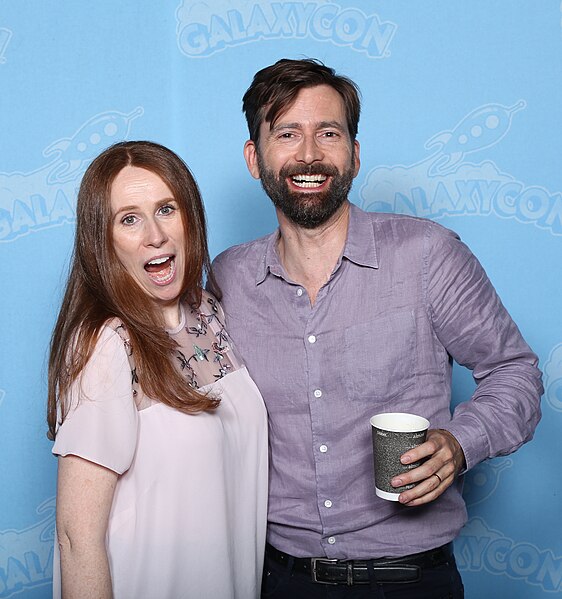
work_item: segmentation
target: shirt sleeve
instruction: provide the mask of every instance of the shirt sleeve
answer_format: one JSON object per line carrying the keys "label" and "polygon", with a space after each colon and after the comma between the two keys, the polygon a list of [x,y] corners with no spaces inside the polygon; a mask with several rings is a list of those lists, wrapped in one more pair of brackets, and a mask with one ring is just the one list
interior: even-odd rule
{"label": "shirt sleeve", "polygon": [[70,407],[67,415],[57,432],[53,453],[60,456],[75,455],[98,464],[121,474],[130,467],[136,447],[138,414],[133,397],[131,381],[131,371],[123,342],[119,335],[109,327],[105,327],[102,331],[90,359],[81,373],[72,385],[66,398],[66,402]]}
{"label": "shirt sleeve", "polygon": [[511,453],[524,443],[531,439],[540,417],[540,400],[543,390],[537,357],[524,340],[519,330],[502,304],[484,270],[476,258],[454,233],[437,226],[429,228],[425,256],[426,288],[429,311],[437,337],[456,362],[472,370],[477,387],[471,399],[458,405],[447,428],[459,442],[464,452],[468,469],[487,458]]}

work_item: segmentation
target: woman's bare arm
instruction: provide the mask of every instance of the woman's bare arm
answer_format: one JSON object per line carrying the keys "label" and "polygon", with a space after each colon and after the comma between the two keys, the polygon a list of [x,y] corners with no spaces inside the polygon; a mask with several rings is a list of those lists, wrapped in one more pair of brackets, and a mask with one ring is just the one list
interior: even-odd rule
{"label": "woman's bare arm", "polygon": [[118,475],[113,471],[92,462],[73,455],[58,457],[57,511],[56,519],[58,539],[61,557],[61,578],[63,599],[111,599],[113,594],[105,541],[108,520]]}

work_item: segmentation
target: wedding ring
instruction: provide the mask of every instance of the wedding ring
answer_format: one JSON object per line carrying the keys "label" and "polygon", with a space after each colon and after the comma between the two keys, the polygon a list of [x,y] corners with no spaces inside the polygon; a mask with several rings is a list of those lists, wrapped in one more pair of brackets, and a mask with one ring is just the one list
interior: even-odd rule
{"label": "wedding ring", "polygon": [[443,483],[442,482],[442,480],[440,476],[436,473],[432,474],[437,477],[439,481],[439,484]]}

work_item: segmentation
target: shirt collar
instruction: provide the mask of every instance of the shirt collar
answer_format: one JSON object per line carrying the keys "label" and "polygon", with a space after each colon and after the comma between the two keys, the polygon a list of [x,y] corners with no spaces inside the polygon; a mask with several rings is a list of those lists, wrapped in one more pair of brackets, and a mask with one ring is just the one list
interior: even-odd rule
{"label": "shirt collar", "polygon": [[368,214],[352,203],[350,203],[348,233],[342,256],[361,266],[375,268],[379,268],[375,237],[374,224],[373,220]]}
{"label": "shirt collar", "polygon": [[[355,205],[350,202],[348,233],[342,256],[358,265],[373,268],[378,268],[378,263],[373,222],[366,213]],[[279,234],[279,228],[266,238],[265,251],[257,269],[256,278],[256,286],[264,281],[268,273],[285,278],[285,274],[276,247]]]}
{"label": "shirt collar", "polygon": [[276,248],[277,241],[280,233],[278,227],[273,233],[266,237],[265,242],[265,251],[258,266],[256,276],[256,285],[258,285],[264,281],[269,271],[276,276],[283,276],[283,270]]}

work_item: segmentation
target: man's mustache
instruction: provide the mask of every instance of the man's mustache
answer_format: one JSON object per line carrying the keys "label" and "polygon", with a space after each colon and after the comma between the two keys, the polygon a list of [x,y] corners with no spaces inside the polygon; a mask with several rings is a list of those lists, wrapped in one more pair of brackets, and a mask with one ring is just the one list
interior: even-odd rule
{"label": "man's mustache", "polygon": [[319,163],[315,164],[305,165],[292,165],[283,167],[279,172],[279,178],[283,179],[297,175],[303,175],[320,174],[335,177],[340,174],[335,166]]}

